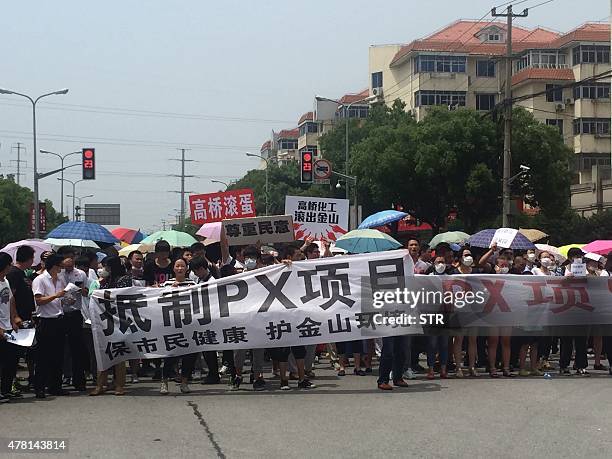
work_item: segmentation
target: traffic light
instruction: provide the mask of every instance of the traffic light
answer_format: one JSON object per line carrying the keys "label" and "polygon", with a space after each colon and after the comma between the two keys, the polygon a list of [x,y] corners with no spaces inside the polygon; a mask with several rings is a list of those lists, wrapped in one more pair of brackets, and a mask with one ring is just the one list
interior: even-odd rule
{"label": "traffic light", "polygon": [[82,153],[82,170],[83,180],[95,180],[95,148],[83,148]]}
{"label": "traffic light", "polygon": [[313,183],[313,155],[311,151],[303,151],[300,153],[301,157],[301,183]]}

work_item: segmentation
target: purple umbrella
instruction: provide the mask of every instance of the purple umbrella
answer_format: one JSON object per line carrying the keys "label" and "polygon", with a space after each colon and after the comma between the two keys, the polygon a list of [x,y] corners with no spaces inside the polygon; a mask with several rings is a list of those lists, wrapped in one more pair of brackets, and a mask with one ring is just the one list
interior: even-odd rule
{"label": "purple umbrella", "polygon": [[485,248],[489,248],[493,239],[498,231],[516,231],[516,234],[507,248],[521,250],[536,249],[535,244],[521,233],[516,230],[512,230],[507,228],[501,228],[499,229],[489,229],[483,230],[475,234],[468,239],[470,246]]}

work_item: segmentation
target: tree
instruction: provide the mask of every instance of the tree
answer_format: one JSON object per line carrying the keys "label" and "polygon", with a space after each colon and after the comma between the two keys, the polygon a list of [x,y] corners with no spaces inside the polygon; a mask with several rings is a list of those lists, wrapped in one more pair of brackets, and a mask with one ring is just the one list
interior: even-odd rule
{"label": "tree", "polygon": [[[0,246],[30,237],[30,206],[33,201],[33,194],[31,190],[17,184],[11,179],[0,178]],[[51,201],[46,200],[47,232],[67,220],[53,208]]]}

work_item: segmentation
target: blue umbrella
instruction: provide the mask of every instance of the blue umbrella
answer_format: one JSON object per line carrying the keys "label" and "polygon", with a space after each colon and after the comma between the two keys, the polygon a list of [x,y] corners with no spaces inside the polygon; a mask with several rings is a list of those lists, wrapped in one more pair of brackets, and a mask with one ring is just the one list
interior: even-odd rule
{"label": "blue umbrella", "polygon": [[409,214],[400,211],[392,210],[385,210],[369,216],[359,225],[358,229],[374,228],[378,227],[401,220]]}
{"label": "blue umbrella", "polygon": [[349,232],[343,235],[336,240],[335,247],[341,248],[352,254],[378,252],[397,249],[403,246],[390,236],[380,231],[372,229],[358,229]]}
{"label": "blue umbrella", "polygon": [[[475,234],[468,239],[468,242],[471,246],[485,248],[489,248],[497,230],[498,229],[486,229]],[[536,249],[535,244],[521,233],[517,232],[509,248],[521,250]]]}
{"label": "blue umbrella", "polygon": [[48,235],[49,238],[68,239],[78,239],[91,240],[97,242],[110,243],[112,244],[120,241],[105,228],[98,224],[83,222],[70,221],[60,225],[51,231]]}

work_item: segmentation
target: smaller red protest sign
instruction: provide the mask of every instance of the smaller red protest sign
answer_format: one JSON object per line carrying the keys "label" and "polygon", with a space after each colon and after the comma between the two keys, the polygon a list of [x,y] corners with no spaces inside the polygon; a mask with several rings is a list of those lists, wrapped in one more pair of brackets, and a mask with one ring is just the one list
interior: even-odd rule
{"label": "smaller red protest sign", "polygon": [[189,199],[192,224],[200,224],[218,222],[227,219],[256,217],[254,194],[251,189],[241,189],[207,194],[191,195]]}

